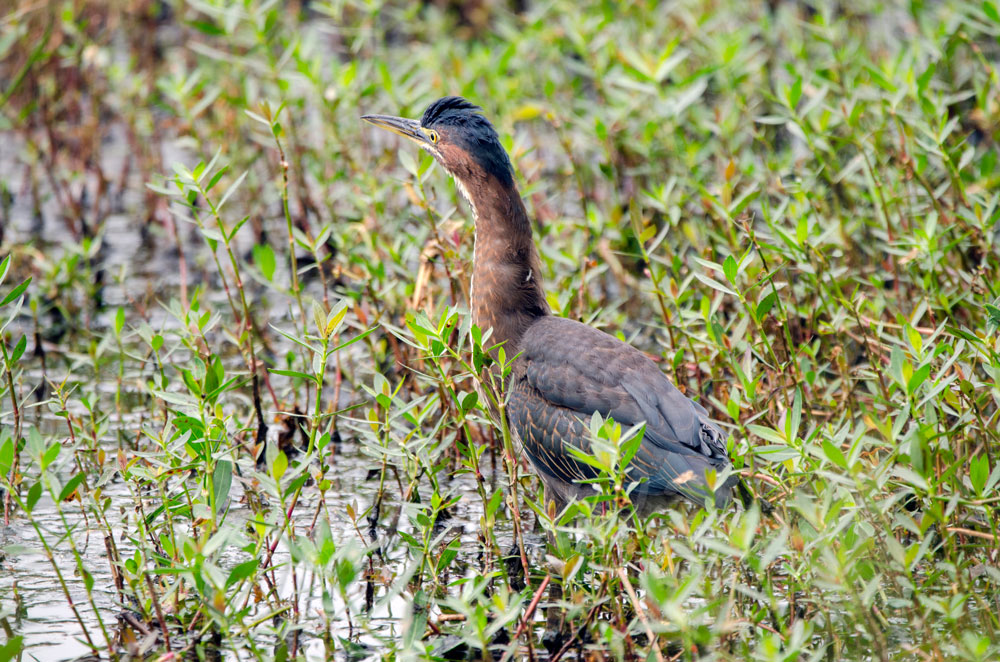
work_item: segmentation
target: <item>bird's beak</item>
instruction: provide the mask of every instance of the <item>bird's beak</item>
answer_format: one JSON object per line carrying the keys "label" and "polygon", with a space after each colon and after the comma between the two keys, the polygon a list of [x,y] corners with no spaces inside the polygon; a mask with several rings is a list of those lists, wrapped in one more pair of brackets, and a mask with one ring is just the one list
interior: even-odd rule
{"label": "bird's beak", "polygon": [[376,126],[390,131],[413,141],[421,145],[430,143],[428,138],[420,126],[419,122],[415,120],[385,115],[364,115],[361,119]]}

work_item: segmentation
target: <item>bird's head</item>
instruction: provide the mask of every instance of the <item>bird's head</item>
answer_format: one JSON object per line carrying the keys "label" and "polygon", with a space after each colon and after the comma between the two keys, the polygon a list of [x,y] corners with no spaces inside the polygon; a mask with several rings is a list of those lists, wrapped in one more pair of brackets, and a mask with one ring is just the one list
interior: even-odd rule
{"label": "bird's head", "polygon": [[443,167],[465,187],[480,185],[513,187],[513,170],[509,159],[492,124],[482,115],[479,107],[460,97],[449,95],[430,104],[419,120],[383,115],[364,115],[362,119],[376,126],[386,129],[411,140],[432,154]]}

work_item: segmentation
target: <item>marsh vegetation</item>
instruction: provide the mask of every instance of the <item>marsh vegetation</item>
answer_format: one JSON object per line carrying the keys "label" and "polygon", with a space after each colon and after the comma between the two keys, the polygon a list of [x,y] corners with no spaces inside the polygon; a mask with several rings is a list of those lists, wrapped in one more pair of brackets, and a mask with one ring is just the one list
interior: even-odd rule
{"label": "marsh vegetation", "polygon": [[[0,9],[0,506],[0,659],[188,659],[783,660],[993,660],[1000,657],[1000,495],[1000,153],[1000,11],[995,1],[575,3],[148,0],[24,2]],[[646,352],[728,431],[731,457],[758,501],[748,508],[672,510],[649,522],[619,515],[631,438],[612,422],[594,420],[590,461],[602,471],[592,496],[560,513],[546,507],[538,481],[506,446],[477,390],[487,330],[471,328],[466,306],[474,229],[466,205],[432,159],[359,122],[366,111],[415,116],[443,94],[460,94],[484,106],[511,155],[536,233],[551,309],[618,335]]]}

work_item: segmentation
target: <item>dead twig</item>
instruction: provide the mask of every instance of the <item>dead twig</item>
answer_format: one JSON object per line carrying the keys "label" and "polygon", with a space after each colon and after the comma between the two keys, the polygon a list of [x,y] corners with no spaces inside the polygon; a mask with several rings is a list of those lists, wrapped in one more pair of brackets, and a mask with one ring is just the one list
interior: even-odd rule
{"label": "dead twig", "polygon": [[636,594],[628,578],[624,568],[619,567],[616,571],[629,597],[632,602],[637,615],[645,631],[655,656],[658,662],[665,662],[662,652],[658,644],[658,640],[652,631],[644,610],[638,599]]}
{"label": "dead twig", "polygon": [[510,658],[519,640],[532,616],[544,592],[550,581],[550,575],[547,574],[536,591],[523,616],[510,646],[502,657],[501,662],[507,662]]}

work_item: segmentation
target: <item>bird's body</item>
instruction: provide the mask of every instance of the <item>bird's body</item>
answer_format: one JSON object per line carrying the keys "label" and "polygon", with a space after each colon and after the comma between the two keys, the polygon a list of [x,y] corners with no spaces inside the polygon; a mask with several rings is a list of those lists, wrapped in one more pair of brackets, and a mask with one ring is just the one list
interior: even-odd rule
{"label": "bird's body", "polygon": [[[517,347],[521,354],[516,362],[507,389],[510,394],[507,410],[511,428],[517,432],[524,448],[558,503],[592,494],[593,487],[577,482],[598,476],[595,470],[568,453],[567,445],[588,449],[588,422],[595,411],[627,427],[645,422],[643,439],[628,468],[630,478],[641,481],[631,493],[632,501],[647,513],[683,497],[700,504],[706,496],[706,470],[710,468],[720,474],[729,466],[724,437],[699,405],[683,395],[647,356],[615,337],[573,320],[545,315],[528,328]],[[721,482],[715,493],[715,503],[720,506],[729,501],[731,484]]]}
{"label": "bird's body", "polygon": [[574,457],[569,448],[590,449],[588,425],[594,411],[627,427],[645,422],[644,439],[627,469],[629,478],[637,483],[630,496],[642,513],[649,513],[681,497],[700,505],[709,497],[719,506],[728,502],[736,479],[718,480],[711,490],[705,474],[710,468],[720,475],[730,467],[723,434],[710,420],[705,409],[682,394],[647,356],[617,338],[575,321],[551,315],[540,281],[540,262],[527,213],[515,183],[511,164],[492,126],[471,103],[457,97],[447,97],[430,105],[420,121],[384,116],[365,116],[367,121],[410,138],[432,153],[453,177],[472,208],[476,226],[471,299],[473,322],[483,330],[492,329],[491,345],[502,344],[508,357],[517,355],[504,388],[509,395],[506,410],[509,426],[546,486],[548,496],[560,504],[594,493],[591,486],[578,481],[596,478],[596,469]]}

